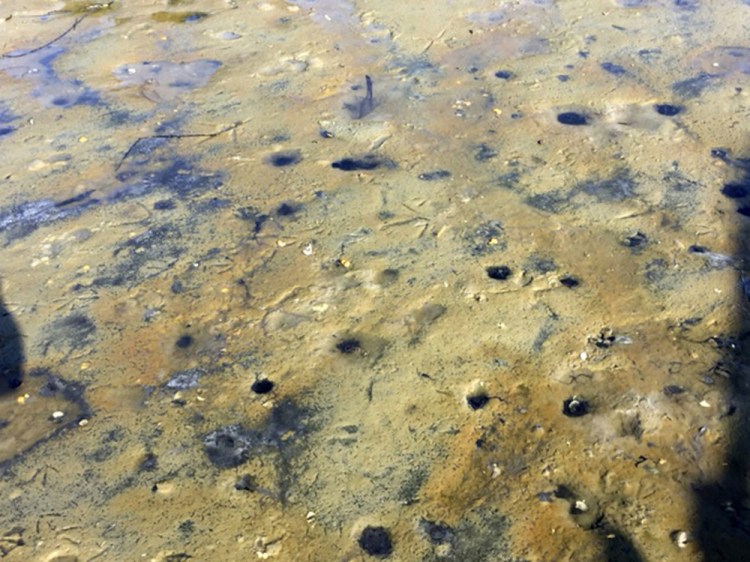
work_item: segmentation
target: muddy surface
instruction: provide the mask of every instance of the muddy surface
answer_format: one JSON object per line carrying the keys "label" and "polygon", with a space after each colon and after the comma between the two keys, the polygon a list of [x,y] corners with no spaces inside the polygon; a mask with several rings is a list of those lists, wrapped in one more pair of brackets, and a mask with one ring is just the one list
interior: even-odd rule
{"label": "muddy surface", "polygon": [[434,5],[404,2],[177,0],[96,3],[0,2],[0,276],[0,556],[11,561],[178,560],[655,561],[741,560],[750,545],[748,386],[748,222],[750,218],[750,46],[747,39],[748,1],[528,0],[492,3],[467,0]]}

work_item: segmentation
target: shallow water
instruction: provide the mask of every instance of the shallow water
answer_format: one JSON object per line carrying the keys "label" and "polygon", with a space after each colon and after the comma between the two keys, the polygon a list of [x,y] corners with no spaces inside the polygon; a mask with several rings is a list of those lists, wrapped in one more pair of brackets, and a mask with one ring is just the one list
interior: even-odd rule
{"label": "shallow water", "polygon": [[750,188],[748,3],[740,1],[457,1],[436,5],[402,2],[179,0],[100,4],[10,1],[0,3],[0,103],[2,282],[0,433],[0,553],[9,560],[362,560],[380,558],[427,561],[740,560],[749,545],[746,370],[748,217]]}

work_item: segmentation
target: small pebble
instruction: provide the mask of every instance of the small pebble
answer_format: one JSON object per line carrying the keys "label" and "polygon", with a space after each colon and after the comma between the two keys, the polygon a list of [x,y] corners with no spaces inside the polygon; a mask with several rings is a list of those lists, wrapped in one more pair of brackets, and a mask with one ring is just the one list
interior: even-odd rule
{"label": "small pebble", "polygon": [[389,531],[383,527],[377,527],[367,526],[362,532],[358,540],[359,546],[367,553],[373,556],[383,558],[390,556],[393,550],[392,540]]}
{"label": "small pebble", "polygon": [[554,492],[540,492],[537,496],[540,502],[550,503],[553,501],[554,497]]}
{"label": "small pebble", "polygon": [[563,403],[563,407],[562,411],[565,416],[570,417],[579,417],[583,416],[589,412],[589,405],[587,401],[573,397],[565,400]]}
{"label": "small pebble", "polygon": [[51,418],[54,420],[59,420],[65,416],[64,412],[60,411],[56,411],[52,413]]}
{"label": "small pebble", "polygon": [[686,548],[689,542],[690,542],[690,538],[689,534],[685,531],[675,531],[671,534],[673,542],[680,548]]}
{"label": "small pebble", "polygon": [[668,385],[663,388],[663,393],[667,396],[675,396],[684,393],[685,389],[683,387],[676,385]]}
{"label": "small pebble", "polygon": [[502,79],[507,80],[513,77],[515,75],[511,72],[506,70],[501,70],[494,73],[495,77]]}
{"label": "small pebble", "polygon": [[631,248],[638,248],[644,246],[648,241],[648,237],[643,233],[639,231],[632,235],[625,238],[624,243],[625,246]]}

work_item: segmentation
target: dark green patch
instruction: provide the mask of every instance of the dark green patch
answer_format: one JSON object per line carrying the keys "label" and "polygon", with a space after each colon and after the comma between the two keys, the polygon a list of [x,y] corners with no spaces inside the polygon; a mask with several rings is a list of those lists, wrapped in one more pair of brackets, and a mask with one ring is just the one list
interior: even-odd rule
{"label": "dark green patch", "polygon": [[177,226],[171,223],[167,223],[149,229],[119,245],[112,254],[116,262],[111,267],[101,266],[101,275],[96,277],[93,282],[94,286],[119,286],[136,284],[170,270],[184,252],[183,244],[185,240]]}
{"label": "dark green patch", "polygon": [[501,221],[497,220],[492,220],[474,227],[474,229],[464,234],[463,238],[468,245],[468,250],[472,256],[478,256],[500,251],[507,249],[507,242]]}
{"label": "dark green patch", "polygon": [[627,169],[621,169],[616,172],[609,178],[601,180],[587,180],[581,183],[573,189],[573,192],[582,192],[594,197],[599,202],[618,202],[627,200],[636,196],[636,189],[637,185]]}
{"label": "dark green patch", "polygon": [[152,14],[152,19],[158,22],[185,23],[195,22],[204,19],[210,15],[206,12],[192,11],[172,12],[164,11],[160,11]]}
{"label": "dark green patch", "polygon": [[556,214],[565,210],[570,205],[570,197],[558,190],[555,190],[550,192],[531,195],[525,198],[525,203],[530,206],[545,212]]}
{"label": "dark green patch", "polygon": [[401,504],[408,505],[413,503],[418,499],[418,495],[421,488],[427,480],[429,472],[426,466],[421,466],[410,469],[405,479],[398,490],[396,498]]}

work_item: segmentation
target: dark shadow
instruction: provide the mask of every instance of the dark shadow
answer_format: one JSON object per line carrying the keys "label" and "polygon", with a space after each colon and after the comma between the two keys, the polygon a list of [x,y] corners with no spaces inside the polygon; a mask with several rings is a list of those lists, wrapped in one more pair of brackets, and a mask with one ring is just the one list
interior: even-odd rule
{"label": "dark shadow", "polygon": [[613,529],[607,534],[605,553],[605,560],[608,562],[644,562],[644,560],[629,539],[617,531]]}
{"label": "dark shadow", "polygon": [[[715,481],[699,481],[694,484],[695,512],[694,538],[705,562],[750,560],[750,506],[748,493],[750,474],[750,344],[750,333],[750,217],[747,222],[737,233],[735,253],[738,291],[736,336],[717,334],[716,342],[724,353],[721,368],[728,379],[723,390],[728,407],[725,413],[727,451],[722,474]],[[724,195],[736,201],[736,210],[745,216],[750,201],[750,159],[733,158],[726,150],[714,149],[711,155],[724,161],[737,171],[739,180],[727,183],[723,191]]]}
{"label": "dark shadow", "polygon": [[22,336],[13,317],[6,307],[0,293],[0,395],[12,392],[22,385],[23,378],[24,354]]}

